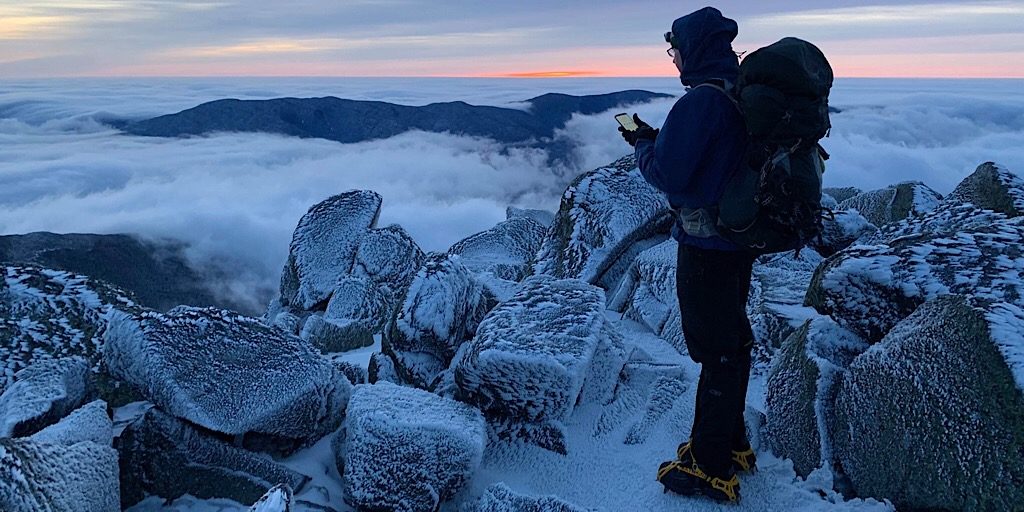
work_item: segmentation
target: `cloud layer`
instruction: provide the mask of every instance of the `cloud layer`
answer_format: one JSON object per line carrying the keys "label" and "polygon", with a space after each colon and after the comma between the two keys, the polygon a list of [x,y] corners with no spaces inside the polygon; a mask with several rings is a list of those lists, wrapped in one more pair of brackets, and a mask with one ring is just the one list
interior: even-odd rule
{"label": "cloud layer", "polygon": [[[549,91],[593,93],[640,87],[659,92],[682,92],[674,80],[629,81],[589,79],[560,81],[506,80],[354,80],[136,81],[126,85],[108,81],[19,83],[0,88],[0,234],[40,231],[110,233],[127,232],[185,240],[192,245],[190,256],[200,265],[231,269],[234,279],[217,285],[221,292],[264,302],[275,287],[297,219],[313,204],[333,194],[356,188],[376,189],[385,199],[380,224],[400,223],[428,250],[441,250],[465,236],[488,228],[503,219],[506,205],[556,210],[565,185],[579,172],[608,163],[628,152],[609,114],[575,117],[559,135],[578,143],[580,166],[572,169],[551,169],[544,154],[535,150],[508,150],[493,141],[414,131],[390,139],[350,145],[256,134],[222,134],[186,140],[121,136],[96,120],[105,116],[141,116],[171,112],[219,97],[321,96],[329,94],[360,99],[371,98],[408,104],[464,99],[477,104],[507,105]],[[832,136],[823,143],[833,153],[825,183],[873,188],[908,179],[922,180],[945,194],[982,161],[995,160],[1018,172],[1024,169],[1024,93],[1019,82],[958,82],[843,81],[837,86],[833,103],[844,111],[834,116]],[[631,108],[654,125],[660,125],[673,101],[663,101]]]}

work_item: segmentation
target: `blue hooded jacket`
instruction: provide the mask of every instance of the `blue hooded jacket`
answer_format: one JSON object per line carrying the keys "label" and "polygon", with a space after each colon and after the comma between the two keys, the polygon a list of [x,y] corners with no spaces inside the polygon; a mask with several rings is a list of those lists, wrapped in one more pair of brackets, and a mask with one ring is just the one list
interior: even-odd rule
{"label": "blue hooded jacket", "polygon": [[[730,45],[737,34],[737,24],[711,6],[675,20],[672,27],[673,41],[683,60],[681,80],[684,85],[692,88],[678,100],[671,110],[655,142],[643,139],[637,141],[635,152],[641,173],[649,183],[666,194],[672,207],[702,208],[717,205],[728,180],[743,158],[747,143],[745,124],[737,108],[722,92],[709,87],[694,87],[711,80],[723,80],[729,88],[737,81],[739,70],[738,58]],[[698,238],[687,235],[676,222],[671,235],[681,243],[707,249],[737,251],[740,247],[719,237]]]}

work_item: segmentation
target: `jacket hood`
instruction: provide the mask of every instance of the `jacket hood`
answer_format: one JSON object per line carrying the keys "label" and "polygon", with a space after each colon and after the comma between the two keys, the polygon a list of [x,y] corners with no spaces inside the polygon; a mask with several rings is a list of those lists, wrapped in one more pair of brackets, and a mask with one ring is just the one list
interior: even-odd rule
{"label": "jacket hood", "polygon": [[681,80],[685,86],[694,86],[712,79],[722,79],[735,84],[739,71],[739,62],[731,44],[737,35],[738,27],[734,20],[724,17],[720,11],[712,7],[706,7],[673,21],[672,27],[673,45],[680,51],[683,61]]}

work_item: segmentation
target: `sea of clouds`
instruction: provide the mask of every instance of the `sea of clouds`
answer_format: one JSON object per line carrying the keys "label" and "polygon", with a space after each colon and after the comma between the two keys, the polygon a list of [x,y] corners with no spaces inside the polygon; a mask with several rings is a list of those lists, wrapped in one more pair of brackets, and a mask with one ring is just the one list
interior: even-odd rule
{"label": "sea of clouds", "polygon": [[[248,299],[256,310],[273,295],[295,223],[310,206],[331,195],[350,189],[373,189],[385,198],[380,224],[399,223],[427,250],[443,250],[456,241],[502,221],[507,205],[557,210],[561,193],[575,175],[628,154],[609,113],[574,117],[559,135],[574,142],[579,150],[574,167],[553,168],[541,150],[509,149],[490,140],[414,131],[388,139],[354,144],[262,134],[223,134],[183,139],[128,137],[104,124],[108,119],[135,119],[176,112],[213,99],[333,96],[417,105],[458,99],[475,104],[522,108],[522,101],[547,92],[594,94],[634,88],[681,95],[678,80],[647,78],[547,80],[501,79],[101,79],[0,82],[0,235],[33,232],[135,233],[147,238],[172,238],[185,241],[196,267],[226,270],[233,278],[213,285],[218,292]],[[826,174],[826,185],[876,188],[904,180],[921,180],[944,194],[983,161],[996,161],[1016,172],[1024,172],[1024,82],[1008,80],[849,80],[838,80],[830,103],[843,111],[833,116],[833,133],[822,143],[832,155]],[[658,126],[675,100],[664,100],[628,108]]]}

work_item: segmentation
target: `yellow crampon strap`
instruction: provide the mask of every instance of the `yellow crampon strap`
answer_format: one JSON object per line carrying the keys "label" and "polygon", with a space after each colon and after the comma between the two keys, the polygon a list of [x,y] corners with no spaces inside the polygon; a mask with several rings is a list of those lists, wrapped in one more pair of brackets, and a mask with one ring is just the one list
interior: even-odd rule
{"label": "yellow crampon strap", "polygon": [[752,470],[752,465],[749,457],[754,457],[754,452],[752,448],[741,452],[733,451],[732,454],[732,460],[740,467],[742,471],[746,471],[748,472]]}
{"label": "yellow crampon strap", "polygon": [[690,450],[692,441],[688,441],[687,443],[680,445],[677,449],[677,457],[680,461],[685,457],[686,453]]}
{"label": "yellow crampon strap", "polygon": [[731,502],[737,502],[739,499],[736,489],[739,484],[738,478],[734,475],[728,482],[719,478],[714,478],[710,480],[710,483],[713,488],[722,492],[728,497]]}
{"label": "yellow crampon strap", "polygon": [[677,468],[682,471],[683,467],[676,461],[670,463],[659,469],[657,476],[657,480],[660,481],[672,470]]}

